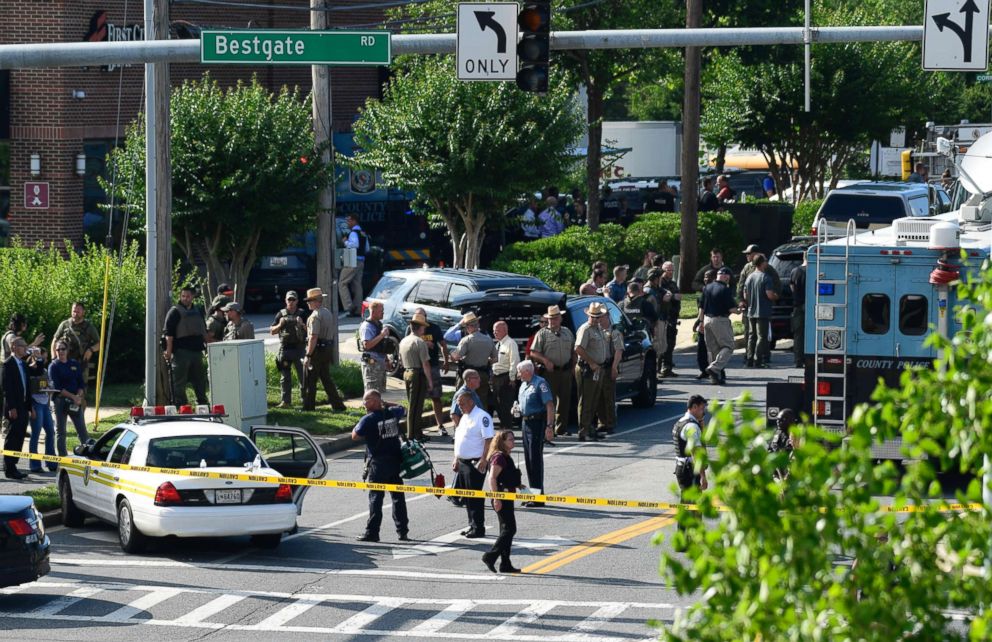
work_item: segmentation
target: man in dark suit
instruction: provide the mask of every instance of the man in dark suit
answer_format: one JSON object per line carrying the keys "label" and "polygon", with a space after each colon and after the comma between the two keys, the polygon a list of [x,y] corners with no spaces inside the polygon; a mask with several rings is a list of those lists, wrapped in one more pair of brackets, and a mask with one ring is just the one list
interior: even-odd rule
{"label": "man in dark suit", "polygon": [[[33,370],[27,363],[27,344],[23,338],[17,337],[11,343],[12,354],[3,364],[4,416],[9,420],[9,429],[4,442],[4,450],[22,451],[28,424],[33,412],[31,405],[28,382]],[[22,479],[28,476],[16,469],[18,457],[4,456],[4,467],[5,477],[12,479]]]}

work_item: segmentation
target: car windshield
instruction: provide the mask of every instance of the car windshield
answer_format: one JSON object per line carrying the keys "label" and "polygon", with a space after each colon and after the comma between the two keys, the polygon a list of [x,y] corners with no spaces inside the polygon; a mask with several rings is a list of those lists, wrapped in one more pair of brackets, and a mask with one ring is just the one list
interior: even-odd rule
{"label": "car windshield", "polygon": [[820,211],[820,217],[830,221],[843,222],[853,218],[858,227],[866,227],[872,224],[883,224],[890,223],[896,219],[907,216],[906,208],[901,198],[894,196],[886,196],[855,194],[845,194],[835,191],[828,196]]}
{"label": "car windshield", "polygon": [[251,441],[244,436],[228,435],[194,435],[190,436],[154,438],[149,443],[146,466],[173,468],[198,468],[203,460],[209,467],[233,467],[242,468],[245,464],[253,461],[258,453]]}
{"label": "car windshield", "polygon": [[405,282],[403,278],[384,276],[379,281],[368,297],[372,299],[386,299],[390,298],[395,290]]}

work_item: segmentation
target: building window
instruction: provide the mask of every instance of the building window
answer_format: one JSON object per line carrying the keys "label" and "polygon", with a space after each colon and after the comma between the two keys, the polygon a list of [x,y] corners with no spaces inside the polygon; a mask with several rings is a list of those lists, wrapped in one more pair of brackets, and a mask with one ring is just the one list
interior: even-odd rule
{"label": "building window", "polygon": [[106,157],[113,148],[113,140],[89,140],[84,142],[83,149],[86,159],[86,171],[83,181],[83,222],[85,234],[91,239],[102,243],[110,229],[111,213],[107,211],[104,206],[109,204],[110,200],[98,181],[101,177],[109,180],[106,169]]}
{"label": "building window", "polygon": [[899,308],[899,332],[905,335],[922,335],[926,333],[928,325],[928,302],[927,298],[921,295],[905,295],[900,299]]}
{"label": "building window", "polygon": [[890,300],[888,296],[884,294],[867,294],[862,298],[861,313],[861,323],[862,331],[868,334],[875,334],[880,335],[885,334],[889,331],[890,325]]}
{"label": "building window", "polygon": [[0,219],[5,219],[8,217],[10,204],[10,142],[5,140],[0,140]]}

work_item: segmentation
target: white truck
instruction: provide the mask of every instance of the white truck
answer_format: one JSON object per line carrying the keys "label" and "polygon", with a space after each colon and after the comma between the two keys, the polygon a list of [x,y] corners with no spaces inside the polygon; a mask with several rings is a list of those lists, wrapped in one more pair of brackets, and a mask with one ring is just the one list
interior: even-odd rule
{"label": "white truck", "polygon": [[604,149],[615,149],[616,153],[604,154],[603,169],[603,181],[608,181],[633,177],[678,177],[681,173],[682,122],[670,121],[603,121],[602,126],[602,145]]}

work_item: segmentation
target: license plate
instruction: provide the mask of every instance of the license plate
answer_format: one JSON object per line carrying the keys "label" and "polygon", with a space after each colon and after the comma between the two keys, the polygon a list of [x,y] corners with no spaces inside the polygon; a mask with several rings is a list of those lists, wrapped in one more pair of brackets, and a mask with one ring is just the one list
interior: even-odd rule
{"label": "license plate", "polygon": [[242,503],[242,493],[241,489],[224,489],[216,491],[215,500],[215,504],[238,504]]}
{"label": "license plate", "polygon": [[25,537],[25,542],[29,544],[38,542],[38,535],[36,534],[32,534]]}

